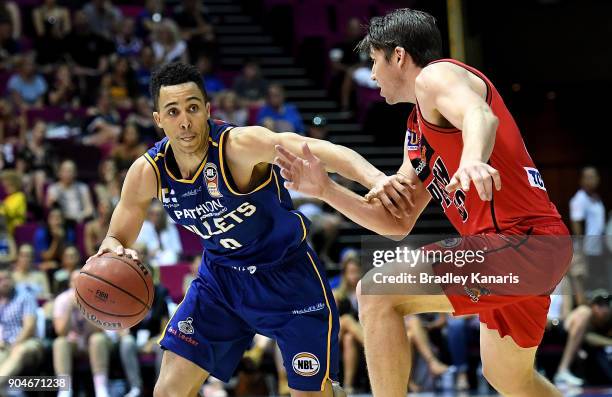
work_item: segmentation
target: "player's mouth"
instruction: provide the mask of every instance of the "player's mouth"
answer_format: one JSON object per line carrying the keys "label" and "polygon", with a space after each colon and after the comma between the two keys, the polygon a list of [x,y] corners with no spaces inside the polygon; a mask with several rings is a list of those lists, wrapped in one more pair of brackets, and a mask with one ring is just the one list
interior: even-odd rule
{"label": "player's mouth", "polygon": [[197,137],[194,135],[186,135],[188,136],[179,137],[180,140],[184,142],[192,142]]}

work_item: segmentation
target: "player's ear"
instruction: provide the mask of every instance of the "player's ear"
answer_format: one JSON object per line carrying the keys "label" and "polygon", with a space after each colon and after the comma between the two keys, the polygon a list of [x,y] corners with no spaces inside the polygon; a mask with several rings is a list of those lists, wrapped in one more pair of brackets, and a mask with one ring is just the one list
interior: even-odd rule
{"label": "player's ear", "polygon": [[207,101],[205,105],[205,109],[207,117],[208,118],[212,117],[211,116],[211,105],[210,101]]}
{"label": "player's ear", "polygon": [[163,128],[162,127],[160,120],[160,116],[158,112],[153,112],[153,117],[156,124],[159,128]]}
{"label": "player's ear", "polygon": [[394,57],[398,66],[401,67],[405,66],[408,60],[409,55],[408,54],[404,48],[399,46],[394,48]]}

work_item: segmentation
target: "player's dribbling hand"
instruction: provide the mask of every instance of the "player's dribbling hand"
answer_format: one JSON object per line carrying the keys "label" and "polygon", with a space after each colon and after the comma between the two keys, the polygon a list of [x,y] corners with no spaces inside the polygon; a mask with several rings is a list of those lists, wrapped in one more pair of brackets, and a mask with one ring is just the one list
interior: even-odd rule
{"label": "player's dribbling hand", "polygon": [[484,201],[490,201],[493,197],[493,184],[495,185],[495,189],[499,191],[502,187],[499,173],[496,169],[481,161],[471,160],[473,161],[462,161],[457,171],[452,177],[449,184],[446,187],[447,192],[452,192],[458,189],[461,189],[466,192],[469,191],[471,182],[475,186],[480,198]]}
{"label": "player's dribbling hand", "polygon": [[138,257],[138,253],[133,249],[125,248],[117,239],[113,237],[107,236],[101,244],[97,253],[87,259],[86,263],[93,258],[101,256],[102,254],[111,252],[116,254],[119,256],[126,256],[137,262],[141,262]]}
{"label": "player's dribbling hand", "polygon": [[306,143],[302,146],[303,154],[303,158],[295,155],[283,147],[279,145],[275,147],[277,155],[273,162],[281,168],[281,174],[285,180],[284,185],[286,188],[306,194],[316,198],[322,198],[331,181],[327,173],[323,162],[312,153]]}
{"label": "player's dribbling hand", "polygon": [[397,218],[401,218],[409,214],[414,207],[413,193],[416,186],[412,183],[403,175],[398,173],[394,175],[384,177],[379,179],[371,190],[366,194],[365,198],[368,202],[375,198],[379,199],[388,211]]}

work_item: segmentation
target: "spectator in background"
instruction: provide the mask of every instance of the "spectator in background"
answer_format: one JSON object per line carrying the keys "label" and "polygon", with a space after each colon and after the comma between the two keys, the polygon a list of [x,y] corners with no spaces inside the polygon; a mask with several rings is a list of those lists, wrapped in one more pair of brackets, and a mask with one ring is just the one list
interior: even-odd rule
{"label": "spectator in background", "polygon": [[62,252],[60,266],[53,274],[52,290],[55,296],[67,289],[69,285],[70,276],[72,272],[82,267],[80,261],[80,255],[76,246],[72,245],[67,245]]}
{"label": "spectator in background", "polygon": [[34,235],[34,245],[36,262],[41,262],[39,266],[40,270],[49,270],[57,268],[58,264],[61,260],[65,246],[75,243],[75,234],[73,229],[67,226],[61,208],[51,208],[48,213],[46,224],[39,226]]}
{"label": "spectator in background", "polygon": [[151,46],[146,46],[141,49],[140,56],[138,66],[135,73],[136,79],[140,94],[150,98],[149,84],[150,82],[152,72],[155,66],[155,55]]}
{"label": "spectator in background", "polygon": [[120,355],[126,376],[130,385],[130,391],[124,397],[139,397],[143,389],[141,373],[138,358],[138,353],[155,353],[155,359],[156,379],[159,375],[163,353],[160,346],[157,342],[166,326],[169,318],[168,305],[170,298],[167,289],[159,282],[159,269],[153,267],[154,293],[154,298],[150,310],[147,315],[142,321],[123,333],[120,339]]}
{"label": "spectator in background", "polygon": [[44,99],[48,88],[45,80],[42,75],[37,74],[33,56],[31,53],[21,56],[17,65],[17,73],[12,75],[8,81],[7,88],[11,95],[14,103],[20,108],[39,107],[43,105]]}
{"label": "spectator in background", "polygon": [[307,136],[316,139],[323,140],[327,140],[328,134],[327,122],[326,118],[321,115],[315,115],[312,120],[307,132]]}
{"label": "spectator in background", "polygon": [[584,284],[590,273],[595,274],[598,279],[605,283],[609,281],[600,271],[607,272],[607,266],[601,262],[603,250],[603,237],[605,226],[605,207],[598,193],[600,178],[597,169],[593,167],[584,167],[581,173],[580,188],[570,201],[570,217],[572,234],[579,236],[584,236],[582,243],[578,242],[574,245],[574,258],[569,272],[572,285],[577,297],[577,304],[585,304]]}
{"label": "spectator in background", "polygon": [[136,30],[139,37],[146,40],[154,31],[156,25],[163,19],[164,9],[163,0],[146,0],[144,9],[139,13],[136,19]]}
{"label": "spectator in background", "polygon": [[4,215],[8,232],[12,235],[16,227],[24,223],[26,219],[27,209],[27,202],[26,197],[22,189],[22,184],[20,175],[15,170],[5,170],[0,173],[0,179],[6,196],[0,205],[0,215]]}
{"label": "spectator in background", "polygon": [[183,280],[182,289],[183,294],[186,294],[188,289],[192,282],[198,275],[199,269],[202,259],[202,255],[197,255],[191,260],[191,264],[190,268],[191,272],[185,275]]}
{"label": "spectator in background", "polygon": [[27,129],[27,121],[24,109],[16,109],[11,102],[3,98],[0,98],[0,145],[6,143],[14,145],[15,144],[24,142]]}
{"label": "spectator in background", "polygon": [[83,11],[87,18],[93,32],[107,39],[112,39],[117,32],[119,23],[122,21],[122,14],[120,10],[112,4],[111,0],[92,0],[83,7]]}
{"label": "spectator in background", "polygon": [[214,118],[220,119],[237,126],[243,126],[247,125],[249,115],[247,110],[240,105],[238,98],[235,92],[231,91],[223,91],[218,94],[216,99],[218,104],[214,112]]}
{"label": "spectator in background", "polygon": [[138,88],[134,73],[130,65],[128,58],[124,57],[119,57],[115,59],[110,72],[102,76],[100,87],[102,91],[108,92],[111,101],[114,107],[124,109],[130,109],[132,106],[132,100],[137,94]]}
{"label": "spectator in background", "polygon": [[69,65],[64,63],[60,65],[55,69],[54,79],[48,94],[48,101],[49,105],[65,108],[76,108],[80,106],[80,89],[73,77]]}
{"label": "spectator in background", "polygon": [[0,19],[2,19],[10,21],[11,27],[11,36],[15,39],[19,39],[22,33],[21,14],[18,6],[15,1],[5,0],[0,0]]}
{"label": "spectator in background", "polygon": [[343,110],[348,110],[350,106],[350,90],[348,95],[341,95],[343,85],[346,77],[350,77],[354,69],[360,62],[360,54],[354,50],[361,39],[363,35],[360,21],[356,18],[351,18],[348,22],[346,29],[346,36],[344,40],[333,47],[329,52],[329,58],[331,63],[332,75],[330,85],[330,91],[335,99],[340,100]]}
{"label": "spectator in background", "polygon": [[455,385],[455,389],[459,391],[469,390],[470,385],[468,380],[469,360],[469,352],[468,350],[471,337],[479,334],[479,325],[478,316],[449,316],[447,320],[447,341],[452,363],[455,367],[456,371]]}
{"label": "spectator in background", "polygon": [[117,205],[120,196],[122,183],[122,177],[118,172],[116,163],[112,158],[108,158],[100,164],[99,173],[99,178],[94,187],[97,202],[104,201],[110,201],[113,207]]}
{"label": "spectator in background", "polygon": [[[553,338],[557,340],[561,340],[564,345],[564,349],[555,374],[553,380],[556,385],[581,386],[584,382],[582,379],[577,377],[570,372],[570,367],[583,341],[585,332],[590,319],[590,311],[586,305],[581,305],[572,311],[572,299],[569,293],[569,282],[566,276],[564,277],[551,296],[551,301],[547,315],[547,322],[544,336],[544,340]],[[449,343],[452,336],[449,332]]]}
{"label": "spectator in background", "polygon": [[153,112],[152,102],[147,96],[139,96],[136,101],[134,112],[129,115],[126,120],[126,124],[134,124],[138,131],[140,141],[147,145],[150,145],[162,138],[164,134],[157,126],[151,116]]}
{"label": "spectator in background", "polygon": [[0,269],[0,330],[3,330],[0,334],[0,393],[3,393],[8,377],[18,375],[25,366],[38,364],[42,359],[43,351],[41,342],[35,338],[36,315],[37,305],[35,298],[29,294],[18,294],[8,268],[4,267]]}
{"label": "spectator in background", "polygon": [[197,59],[196,66],[201,74],[203,79],[203,83],[207,93],[210,95],[210,98],[214,98],[219,92],[225,89],[224,84],[220,78],[215,75],[214,70],[214,66],[211,59],[209,55],[201,54]]}
{"label": "spectator in background", "polygon": [[54,167],[56,163],[56,155],[54,147],[45,139],[47,126],[45,122],[41,120],[36,120],[32,129],[25,143],[17,154],[16,168],[19,173],[24,176],[24,183],[27,200],[27,206],[30,212],[34,215],[36,219],[42,219],[44,203],[45,187],[48,178],[54,174]]}
{"label": "spectator in background", "polygon": [[138,129],[135,124],[130,123],[126,124],[119,138],[119,142],[112,151],[111,156],[117,165],[117,166],[120,171],[127,170],[135,160],[146,152],[147,146],[141,142]]}
{"label": "spectator in background", "polygon": [[264,103],[265,97],[268,90],[268,82],[262,77],[259,65],[256,61],[251,59],[246,62],[242,70],[242,74],[235,78],[233,89],[241,99],[245,100],[249,104],[255,106],[262,106]]}
{"label": "spectator in background", "polygon": [[590,363],[589,375],[594,378],[595,373],[599,372],[599,383],[608,384],[612,378],[612,361],[610,357],[612,346],[612,297],[608,291],[602,289],[598,289],[591,292],[589,302],[590,320],[585,337],[585,342],[588,347],[588,351]]}
{"label": "spectator in background", "polygon": [[115,143],[121,131],[120,122],[120,117],[108,92],[103,90],[99,95],[96,106],[90,107],[87,111],[87,116],[86,125],[82,142],[88,145],[94,145],[100,147],[108,147]]}
{"label": "spectator in background", "polygon": [[179,29],[175,22],[169,19],[164,19],[156,26],[153,36],[152,48],[155,56],[156,63],[163,65],[169,63],[178,61],[187,62],[187,46],[184,40],[182,40]]}
{"label": "spectator in background", "polygon": [[5,69],[11,70],[16,61],[17,56],[20,50],[20,46],[17,40],[12,37],[12,27],[10,19],[5,14],[4,16],[0,15],[0,70]]}
{"label": "spectator in background", "polygon": [[108,230],[112,213],[113,207],[109,199],[103,199],[98,201],[96,217],[90,221],[86,223],[84,230],[84,237],[85,253],[87,257],[93,256],[97,251]]}
{"label": "spectator in background", "polygon": [[166,213],[162,205],[159,201],[153,201],[149,207],[147,219],[143,223],[141,230],[135,242],[145,245],[149,256],[151,265],[155,266],[176,264],[182,251],[182,246],[179,234],[175,224],[169,221]]}
{"label": "spectator in background", "polygon": [[260,110],[257,119],[257,124],[264,126],[272,131],[281,132],[289,131],[304,135],[304,128],[302,118],[298,110],[294,105],[285,103],[284,88],[279,84],[274,83],[268,87],[267,100],[266,104]]}
{"label": "spectator in background", "polygon": [[135,22],[133,18],[124,18],[119,28],[118,33],[115,37],[116,52],[121,57],[125,57],[129,59],[134,59],[139,55],[143,47],[143,42],[135,33]]}
{"label": "spectator in background", "polygon": [[77,175],[76,164],[71,160],[64,160],[60,165],[58,172],[58,181],[52,184],[48,189],[46,207],[51,208],[56,204],[61,207],[66,220],[76,223],[82,222],[93,215],[93,206],[91,197],[88,186],[84,183],[77,180]]}
{"label": "spectator in background", "polygon": [[356,291],[356,286],[362,275],[358,252],[351,250],[344,255],[341,262],[341,276],[340,285],[332,291],[337,304],[340,320],[340,341],[342,348],[343,360],[343,387],[347,393],[353,393],[355,377],[361,356],[360,350],[363,345],[363,330],[358,321],[358,309]]}
{"label": "spectator in background", "polygon": [[65,37],[69,34],[72,28],[71,24],[70,11],[65,7],[58,5],[56,0],[44,0],[43,4],[33,10],[32,15],[32,19],[36,35],[35,45],[37,56],[37,62],[42,65],[55,63],[62,58],[64,41]]}
{"label": "spectator in background", "polygon": [[201,54],[205,53],[210,54],[214,53],[215,43],[215,37],[213,27],[202,6],[203,2],[196,0],[182,0],[181,5],[174,14],[173,19],[177,23],[181,30],[182,39],[186,41],[188,47],[189,57],[192,60],[196,60]]}
{"label": "spectator in background", "polygon": [[93,88],[97,83],[96,78],[102,73],[106,71],[109,65],[108,56],[115,52],[114,42],[92,31],[86,14],[82,11],[77,11],[74,15],[74,25],[72,31],[66,38],[64,51],[70,59],[74,67],[74,73],[80,76],[88,77],[92,80],[89,81],[88,88]]}
{"label": "spectator in background", "polygon": [[8,266],[13,263],[16,258],[17,252],[16,245],[15,241],[13,237],[8,231],[5,217],[2,215],[0,215],[0,266]]}
{"label": "spectator in background", "polygon": [[[93,376],[95,392],[95,397],[109,397],[108,382],[108,373],[110,354],[110,343],[104,331],[95,327],[85,319],[78,309],[75,297],[74,283],[79,271],[73,271],[70,278],[70,288],[56,297],[53,307],[53,326],[58,337],[53,341],[53,364],[56,375],[72,375],[72,369],[73,357],[80,355],[88,355]],[[70,391],[60,391],[57,397],[68,397],[72,395]]]}
{"label": "spectator in background", "polygon": [[18,250],[17,258],[13,266],[12,275],[15,282],[17,291],[30,294],[38,300],[46,300],[51,298],[51,293],[48,279],[45,273],[33,268],[34,250],[32,245],[26,243],[21,245]]}

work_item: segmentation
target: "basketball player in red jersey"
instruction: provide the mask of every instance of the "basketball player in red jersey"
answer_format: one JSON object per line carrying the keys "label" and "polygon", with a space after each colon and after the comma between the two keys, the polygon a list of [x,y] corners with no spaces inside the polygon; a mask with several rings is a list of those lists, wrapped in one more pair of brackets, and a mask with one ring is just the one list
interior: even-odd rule
{"label": "basketball player in red jersey", "polygon": [[[382,180],[363,198],[331,181],[321,162],[304,144],[302,158],[277,146],[277,160],[288,187],[322,199],[357,223],[380,234],[405,237],[410,232],[421,213],[432,198],[439,202],[449,220],[464,238],[440,242],[439,247],[485,250],[484,270],[493,274],[513,272],[539,283],[537,293],[508,288],[513,293],[492,293],[490,286],[434,283],[407,285],[401,294],[371,294],[372,278],[364,277],[359,286],[360,319],[364,327],[366,357],[374,396],[396,397],[405,396],[410,372],[410,351],[402,318],[408,314],[427,312],[452,312],[457,315],[476,313],[480,315],[480,345],[484,376],[503,396],[560,396],[559,390],[534,370],[535,353],[543,335],[550,299],[548,295],[566,271],[572,255],[567,230],[549,199],[540,175],[525,147],[518,128],[495,87],[481,72],[458,61],[441,58],[441,38],[433,17],[423,12],[407,9],[399,9],[383,17],[373,18],[359,49],[368,52],[373,60],[372,79],[377,82],[388,104],[408,102],[416,105],[408,121],[403,163],[397,174]],[[449,266],[423,261],[411,266],[399,262],[385,264],[384,271],[391,275],[406,274],[436,276],[463,266],[456,263]],[[393,216],[385,207],[407,192],[411,195],[412,209],[399,218]],[[555,244],[548,244],[546,238],[554,238],[566,236]]]}

